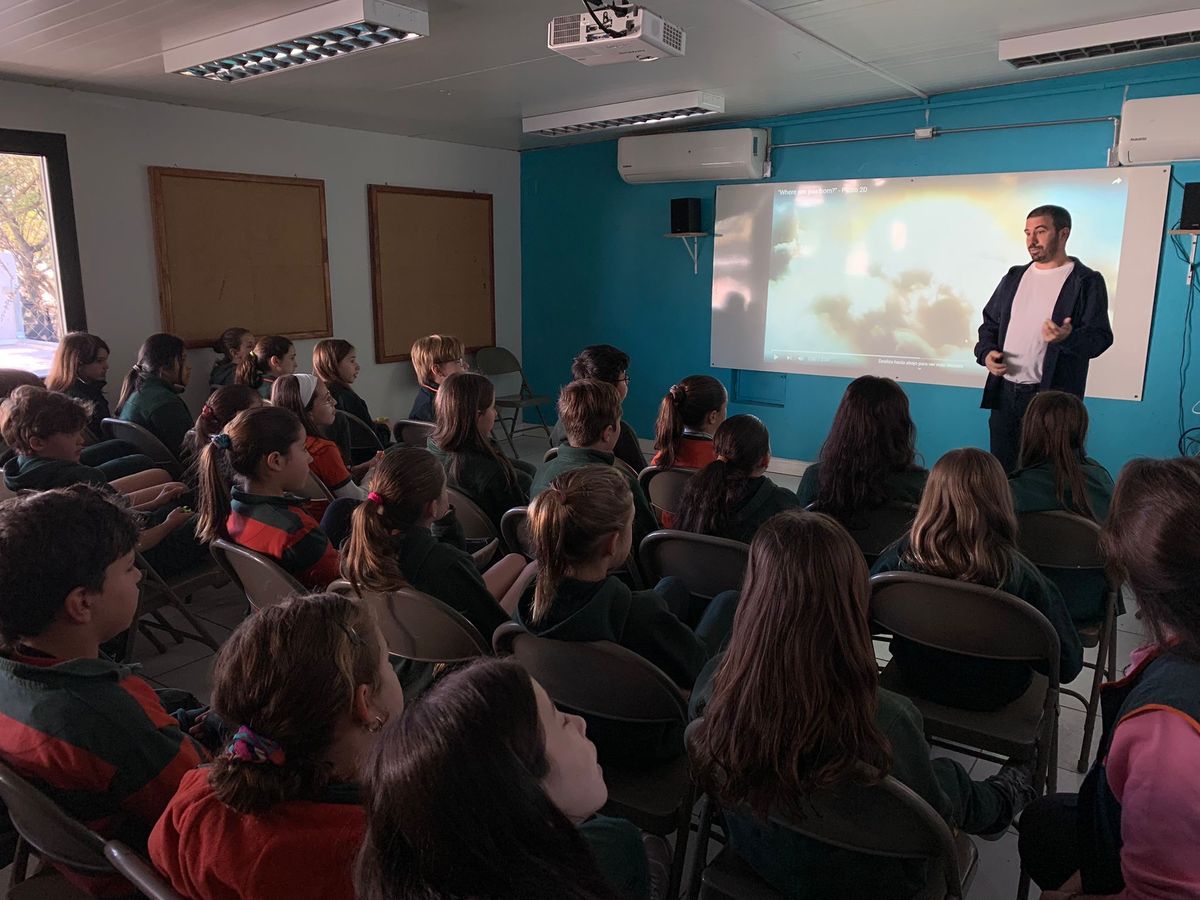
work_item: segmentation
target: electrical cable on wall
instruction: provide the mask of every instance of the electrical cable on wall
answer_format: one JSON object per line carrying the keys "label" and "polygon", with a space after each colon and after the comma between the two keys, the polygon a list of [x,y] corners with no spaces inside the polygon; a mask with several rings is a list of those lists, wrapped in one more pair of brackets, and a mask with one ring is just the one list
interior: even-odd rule
{"label": "electrical cable on wall", "polygon": [[624,33],[613,30],[600,19],[596,12],[596,8],[609,10],[619,17],[625,15],[624,11],[617,8],[616,4],[606,6],[596,0],[583,0],[584,5],[596,25],[608,36],[614,38],[619,38],[624,37]]}
{"label": "electrical cable on wall", "polygon": [[[1182,333],[1182,345],[1178,372],[1179,384],[1177,411],[1177,424],[1179,435],[1178,448],[1181,455],[1196,455],[1200,448],[1200,426],[1189,429],[1185,427],[1185,409],[1186,377],[1191,365],[1192,353],[1193,317],[1195,306],[1197,283],[1197,278],[1193,277],[1189,281]],[[1182,261],[1193,270],[1193,276],[1200,265],[1192,263],[1181,235],[1176,234],[1170,236],[1177,254]],[[1172,174],[1172,180],[1182,187],[1182,183]],[[1178,221],[1172,230],[1180,226]]]}

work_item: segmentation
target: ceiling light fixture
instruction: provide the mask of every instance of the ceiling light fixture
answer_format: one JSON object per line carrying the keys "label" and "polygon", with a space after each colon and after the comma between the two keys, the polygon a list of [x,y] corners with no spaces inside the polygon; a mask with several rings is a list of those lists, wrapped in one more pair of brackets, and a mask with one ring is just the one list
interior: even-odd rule
{"label": "ceiling light fixture", "polygon": [[429,19],[423,0],[407,0],[405,5],[383,0],[336,0],[321,5],[165,51],[163,55],[165,71],[220,82],[231,83],[419,38],[429,34]]}
{"label": "ceiling light fixture", "polygon": [[652,124],[723,113],[725,102],[722,96],[704,91],[692,91],[682,93],[523,118],[522,123],[523,132],[553,137],[565,136],[607,129]]}
{"label": "ceiling light fixture", "polygon": [[999,59],[1019,69],[1062,62],[1111,56],[1139,51],[1200,44],[1200,10],[1190,10],[1146,16],[1002,40],[999,44]]}

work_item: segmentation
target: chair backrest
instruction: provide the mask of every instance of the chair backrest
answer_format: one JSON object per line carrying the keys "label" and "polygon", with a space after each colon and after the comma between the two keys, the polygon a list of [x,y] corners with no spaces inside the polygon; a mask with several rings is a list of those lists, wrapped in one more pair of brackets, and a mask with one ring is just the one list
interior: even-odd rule
{"label": "chair backrest", "polygon": [[474,500],[460,489],[453,486],[448,486],[447,490],[459,521],[462,525],[466,537],[477,539],[492,539],[498,537],[495,526],[487,515]]}
{"label": "chair backrest", "polygon": [[[881,857],[936,860],[945,879],[946,896],[959,897],[963,893],[955,838],[948,825],[932,807],[910,788],[889,775],[874,783],[850,783],[817,790],[805,797],[805,815],[776,813],[770,816],[774,823],[805,836],[839,848]],[[705,720],[699,719],[692,722],[685,733],[685,743],[694,766],[697,762],[696,738]]]}
{"label": "chair backrest", "polygon": [[396,421],[393,427],[393,435],[399,443],[414,447],[425,448],[428,439],[436,429],[436,423],[406,419]]}
{"label": "chair backrest", "polygon": [[559,452],[559,448],[557,445],[548,449],[543,456],[543,463],[547,463],[556,458],[557,458]]}
{"label": "chair backrest", "polygon": [[1033,662],[1045,661],[1053,690],[1058,688],[1060,642],[1054,628],[1044,615],[1025,601],[999,589],[918,573],[892,571],[872,577],[871,614],[878,626],[895,635],[929,647],[984,659]]}
{"label": "chair backrest", "polygon": [[329,489],[314,472],[310,470],[304,486],[298,491],[294,493],[299,496],[307,500],[326,501],[331,501],[335,498],[333,494]]}
{"label": "chair backrest", "polygon": [[133,446],[141,453],[150,458],[155,465],[165,469],[177,478],[181,470],[179,459],[152,432],[135,423],[115,418],[106,418],[101,422],[106,437],[125,441]]}
{"label": "chair backrest", "polygon": [[665,673],[637,653],[608,641],[588,642],[561,641],[533,635],[517,622],[508,622],[499,627],[493,637],[493,645],[498,656],[511,655],[537,680],[556,703],[582,714],[623,722],[667,722],[684,724],[688,715],[684,696]]}
{"label": "chair backrest", "polygon": [[532,543],[529,532],[527,507],[516,507],[507,511],[501,519],[501,533],[504,543],[510,552],[519,552],[529,559],[533,559]]}
{"label": "chair backrest", "polygon": [[306,589],[274,560],[227,540],[217,538],[210,546],[210,551],[217,562],[235,584],[239,586],[254,609],[276,604],[291,596],[307,593]]}
{"label": "chair backrest", "polygon": [[104,842],[102,838],[65,812],[52,800],[6,764],[0,763],[0,799],[7,806],[9,815],[17,831],[40,856],[75,871],[87,874],[112,874],[113,868],[104,857]]}
{"label": "chair backrest", "polygon": [[115,869],[119,872],[145,896],[151,900],[187,900],[183,896],[174,890],[157,870],[128,846],[116,839],[104,844],[103,851],[105,856]]}
{"label": "chair backrest", "polygon": [[903,503],[888,503],[875,509],[859,511],[837,518],[858,544],[870,564],[888,547],[908,531],[914,518],[917,509],[915,505]]}
{"label": "chair backrest", "polygon": [[491,646],[471,622],[456,610],[434,597],[412,588],[381,593],[366,591],[360,595],[374,610],[389,652],[400,657],[422,662],[440,663],[459,662],[491,654]]}
{"label": "chair backrest", "polygon": [[1018,516],[1018,547],[1023,555],[1040,568],[1059,569],[1105,569],[1105,559],[1099,543],[1101,528],[1096,522],[1079,515],[1064,511],[1021,512]]}
{"label": "chair backrest", "polygon": [[493,346],[481,348],[475,353],[475,368],[481,374],[487,376],[498,376],[516,373],[523,373],[519,362],[513,354],[505,348]]}
{"label": "chair backrest", "polygon": [[349,434],[350,444],[350,449],[368,449],[377,451],[385,449],[373,427],[362,419],[344,410],[337,410],[334,416],[344,422]]}
{"label": "chair backrest", "polygon": [[723,538],[674,530],[659,530],[647,535],[640,544],[639,555],[642,570],[651,585],[662,578],[671,575],[681,577],[691,593],[696,596],[709,599],[726,590],[740,590],[748,561],[749,545]]}
{"label": "chair backrest", "polygon": [[669,468],[649,466],[639,473],[638,478],[644,493],[660,521],[664,512],[673,514],[678,511],[680,498],[697,469],[675,467]]}

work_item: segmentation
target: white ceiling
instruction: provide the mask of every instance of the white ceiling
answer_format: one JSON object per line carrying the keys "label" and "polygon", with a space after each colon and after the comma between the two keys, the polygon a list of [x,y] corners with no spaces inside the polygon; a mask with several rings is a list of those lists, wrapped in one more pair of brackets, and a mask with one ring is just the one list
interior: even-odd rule
{"label": "white ceiling", "polygon": [[[546,50],[546,24],[555,15],[583,10],[582,0],[429,0],[432,37],[241,83],[220,84],[163,73],[161,51],[318,4],[310,0],[0,0],[0,77],[339,126],[510,149],[549,145],[554,139],[522,137],[520,117],[689,90],[710,90],[726,96],[726,121],[769,116],[915,95],[896,83],[841,56],[822,41],[927,94],[1199,54],[1199,47],[1137,53],[1111,59],[1016,70],[997,60],[997,41],[1002,38],[1196,7],[1182,0],[1113,0],[756,0],[707,0],[650,0],[650,8],[687,30],[687,57],[640,64],[586,67]],[[788,25],[789,21],[821,39],[816,41]]]}

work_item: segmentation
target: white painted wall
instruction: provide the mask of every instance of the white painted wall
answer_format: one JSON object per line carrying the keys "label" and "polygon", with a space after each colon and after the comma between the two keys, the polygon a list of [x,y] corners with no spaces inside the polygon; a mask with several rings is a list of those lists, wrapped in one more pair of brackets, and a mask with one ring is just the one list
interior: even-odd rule
{"label": "white painted wall", "polygon": [[[482,148],[0,81],[0,127],[62,133],[67,136],[89,331],[104,337],[112,351],[109,391],[112,401],[145,336],[161,330],[147,166],[155,165],[325,179],[334,335],[355,344],[363,368],[355,389],[367,400],[373,415],[400,418],[407,415],[416,386],[409,363],[375,365],[366,186],[373,183],[490,193],[494,195],[494,234],[497,343],[520,355],[520,166],[517,152]],[[207,377],[214,357],[210,351],[191,351],[193,375],[186,398],[197,411],[207,393]],[[301,371],[310,371],[313,340],[297,342]]]}

